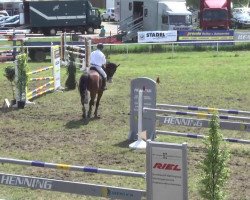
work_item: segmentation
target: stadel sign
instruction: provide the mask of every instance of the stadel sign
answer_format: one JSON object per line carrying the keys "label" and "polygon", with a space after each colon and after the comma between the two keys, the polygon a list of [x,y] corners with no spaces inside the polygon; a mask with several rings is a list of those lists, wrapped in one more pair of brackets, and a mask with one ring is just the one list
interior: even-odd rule
{"label": "stadel sign", "polygon": [[177,31],[175,30],[171,30],[173,31],[148,31],[138,32],[138,43],[156,42],[172,42],[177,41]]}

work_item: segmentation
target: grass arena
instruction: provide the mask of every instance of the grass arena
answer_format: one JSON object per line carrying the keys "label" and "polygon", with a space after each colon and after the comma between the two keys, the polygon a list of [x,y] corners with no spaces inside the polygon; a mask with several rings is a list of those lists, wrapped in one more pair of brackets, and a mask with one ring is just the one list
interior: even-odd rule
{"label": "grass arena", "polygon": [[[108,83],[108,90],[104,92],[99,109],[101,119],[92,119],[87,122],[82,120],[82,116],[80,97],[78,90],[50,93],[34,99],[35,104],[20,110],[7,110],[1,109],[0,116],[0,151],[1,157],[29,160],[39,160],[51,163],[63,163],[71,165],[86,166],[142,172],[146,170],[145,152],[136,152],[128,148],[131,141],[128,141],[130,109],[130,82],[137,77],[148,77],[155,80],[159,76],[160,82],[157,86],[157,102],[180,105],[186,105],[243,110],[250,110],[250,96],[249,92],[250,74],[249,51],[229,52],[177,52],[151,53],[125,54],[109,54],[110,60],[120,65],[113,79],[113,83]],[[120,177],[113,175],[96,174],[52,169],[34,168],[27,166],[17,166],[3,163],[0,167],[0,172],[72,181],[84,182],[141,189],[146,189],[145,180],[128,177]],[[250,197],[249,178],[250,148],[249,144],[227,143],[231,152],[230,167],[231,173],[226,187],[229,200],[245,200]],[[188,138],[161,135],[157,137],[157,141],[180,143],[187,142],[188,146],[188,195],[190,200],[196,200],[200,199],[198,192],[198,164],[204,154],[204,147],[202,141]],[[56,192],[9,187],[1,185],[0,199],[101,199],[97,197],[82,196]],[[12,94],[9,81],[4,77],[4,68],[12,63],[0,64],[0,99],[2,103],[5,98],[11,98]],[[171,131],[190,132],[205,135],[209,132],[207,128],[201,128],[165,126],[161,129]],[[221,130],[224,137],[250,140],[249,133],[245,132]],[[39,66],[50,66],[50,60],[44,63],[29,63],[31,69],[35,69]],[[67,77],[66,68],[61,67],[61,84],[63,87]],[[82,72],[77,69],[77,81]],[[110,47],[106,47],[107,53]]]}

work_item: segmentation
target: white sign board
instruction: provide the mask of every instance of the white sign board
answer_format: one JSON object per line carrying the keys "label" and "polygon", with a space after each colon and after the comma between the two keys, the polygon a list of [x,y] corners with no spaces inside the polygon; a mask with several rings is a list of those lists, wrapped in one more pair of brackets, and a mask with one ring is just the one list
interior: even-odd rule
{"label": "white sign board", "polygon": [[51,49],[51,54],[52,62],[51,60],[53,67],[54,65],[53,69],[54,83],[54,88],[55,90],[60,89],[61,85],[60,84],[60,53],[59,46],[52,46]]}
{"label": "white sign board", "polygon": [[179,145],[181,144],[176,144],[153,142],[148,142],[147,145],[147,200],[161,200],[166,199],[177,200],[188,200],[187,177],[187,145],[185,144]]}
{"label": "white sign board", "polygon": [[138,43],[146,43],[150,42],[154,43],[161,42],[172,42],[177,41],[177,30],[172,30],[170,31],[148,31],[138,32]]}

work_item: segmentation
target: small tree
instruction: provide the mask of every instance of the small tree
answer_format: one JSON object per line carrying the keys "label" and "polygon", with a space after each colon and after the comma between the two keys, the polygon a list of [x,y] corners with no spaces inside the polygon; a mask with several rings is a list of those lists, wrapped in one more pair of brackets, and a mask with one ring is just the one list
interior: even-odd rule
{"label": "small tree", "polygon": [[69,57],[69,62],[67,66],[67,71],[68,77],[65,83],[65,87],[66,86],[68,90],[74,90],[76,87],[76,67],[74,63],[75,63],[75,59],[73,55],[71,53]]}
{"label": "small tree", "polygon": [[18,93],[18,97],[19,97],[18,101],[25,101],[25,97],[26,87],[28,83],[28,77],[27,73],[28,69],[27,60],[27,54],[19,54],[17,57],[18,72],[17,75],[18,76],[16,84],[17,84]]}
{"label": "small tree", "polygon": [[210,124],[209,136],[205,139],[204,144],[205,144],[206,154],[204,160],[200,162],[200,167],[202,170],[201,178],[199,186],[199,192],[203,199],[214,200],[221,200],[225,199],[224,187],[229,176],[229,169],[227,165],[229,158],[229,152],[224,145],[222,149],[223,139],[223,135],[219,131],[219,119],[217,114],[215,113],[212,117]]}
{"label": "small tree", "polygon": [[9,80],[7,81],[10,81],[12,91],[13,99],[14,101],[15,97],[14,85],[13,83],[15,79],[15,70],[14,66],[9,66],[5,68],[5,72],[4,76]]}

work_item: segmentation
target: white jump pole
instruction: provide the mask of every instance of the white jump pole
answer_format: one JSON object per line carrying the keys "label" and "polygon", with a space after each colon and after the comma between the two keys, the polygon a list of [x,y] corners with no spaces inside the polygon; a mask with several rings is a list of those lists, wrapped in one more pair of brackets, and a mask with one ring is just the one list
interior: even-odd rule
{"label": "white jump pole", "polygon": [[[138,134],[142,132],[143,131],[142,128],[142,121],[143,107],[142,109],[143,105],[143,91],[141,90],[139,90],[138,97]],[[139,135],[138,136],[138,137],[137,141],[134,142],[129,145],[129,148],[134,149],[146,149],[146,142],[144,140],[143,141]]]}

